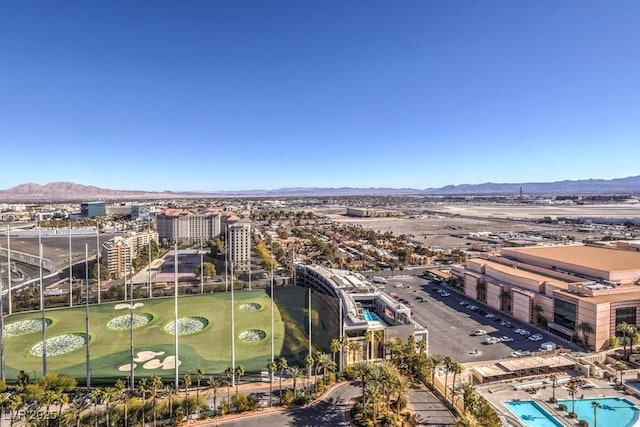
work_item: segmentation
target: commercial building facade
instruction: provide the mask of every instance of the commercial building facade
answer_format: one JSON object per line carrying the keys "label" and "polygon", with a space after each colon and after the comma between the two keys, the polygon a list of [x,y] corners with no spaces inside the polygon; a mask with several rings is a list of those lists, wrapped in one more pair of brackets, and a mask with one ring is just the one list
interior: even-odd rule
{"label": "commercial building facade", "polygon": [[81,209],[81,218],[93,218],[98,216],[102,216],[106,215],[106,206],[105,202],[83,202],[80,207]]}
{"label": "commercial building facade", "polygon": [[228,256],[229,262],[233,262],[234,268],[237,271],[244,271],[248,270],[250,266],[251,244],[251,223],[247,218],[228,224],[228,235],[229,243],[228,247],[229,251]]}
{"label": "commercial building facade", "polygon": [[610,338],[616,336],[616,327],[624,322],[637,326],[640,307],[640,252],[629,246],[625,248],[621,246],[568,245],[546,247],[542,246],[502,249],[499,255],[468,259],[464,268],[451,270],[462,281],[464,294],[523,321],[547,327],[550,332],[567,339],[584,338],[584,330],[594,331],[586,335],[587,343],[599,350],[607,347]]}

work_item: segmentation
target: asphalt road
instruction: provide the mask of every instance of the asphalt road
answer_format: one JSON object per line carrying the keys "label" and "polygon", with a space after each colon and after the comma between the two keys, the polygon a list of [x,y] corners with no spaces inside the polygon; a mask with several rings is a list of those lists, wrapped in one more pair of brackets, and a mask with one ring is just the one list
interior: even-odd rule
{"label": "asphalt road", "polygon": [[350,401],[361,394],[361,388],[355,383],[347,383],[338,386],[332,390],[320,401],[312,406],[269,413],[260,413],[251,416],[202,424],[203,427],[216,426],[259,427],[280,427],[284,426],[309,427],[332,426],[330,427],[348,426],[346,419],[346,411],[350,410]]}
{"label": "asphalt road", "polygon": [[[536,351],[542,342],[552,341],[562,346],[578,350],[574,345],[533,326],[516,320],[505,313],[497,311],[452,290],[420,277],[392,277],[384,287],[384,291],[389,294],[395,294],[409,301],[413,314],[413,318],[429,330],[429,351],[445,355],[452,355],[460,362],[467,362],[499,359],[509,357],[515,350]],[[514,339],[512,342],[500,343],[488,345],[482,343],[486,337],[470,336],[471,333],[479,329],[487,330],[489,336],[500,337],[505,335]],[[543,341],[533,342],[513,331],[518,328],[524,328],[533,334],[538,333],[543,336]],[[489,313],[494,314],[494,318],[488,318],[461,305],[461,301],[477,306]],[[499,321],[493,321],[496,317],[511,322],[512,328],[501,326]],[[434,291],[438,288],[445,288],[451,296],[443,297]],[[422,296],[426,302],[419,302],[416,298]],[[402,284],[396,288],[395,284]]]}

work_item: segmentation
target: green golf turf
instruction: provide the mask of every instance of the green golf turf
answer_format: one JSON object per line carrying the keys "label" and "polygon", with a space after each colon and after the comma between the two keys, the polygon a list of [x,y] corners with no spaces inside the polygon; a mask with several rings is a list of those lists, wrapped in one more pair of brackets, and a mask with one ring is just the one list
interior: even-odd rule
{"label": "green golf turf", "polygon": [[[209,374],[223,372],[231,363],[231,293],[216,293],[196,296],[181,296],[178,301],[178,318],[196,316],[209,322],[200,332],[179,337],[180,373],[194,372],[201,367]],[[235,292],[235,336],[236,364],[242,364],[248,373],[264,370],[271,354],[271,298],[264,290]],[[115,302],[89,306],[91,375],[94,380],[109,380],[128,376],[128,371],[118,370],[122,366],[130,366],[130,329],[116,331],[106,326],[111,319],[131,313],[128,308],[117,310]],[[136,362],[136,377],[145,377],[157,374],[171,379],[176,371],[171,367],[153,367],[169,356],[174,356],[174,336],[163,328],[174,319],[174,301],[172,297],[134,300],[145,305],[134,310],[134,314],[145,314],[153,320],[133,331],[134,353],[149,351],[165,353],[152,357],[153,361],[145,368],[146,361]],[[289,287],[277,289],[274,307],[274,348],[276,357],[283,355],[295,362],[299,362],[307,352],[307,308],[304,288]],[[5,338],[6,377],[14,380],[21,370],[38,377],[42,375],[43,367],[42,357],[31,355],[31,348],[42,341],[42,331],[37,331],[23,335]],[[46,330],[47,338],[72,333],[85,336],[85,307],[46,310],[46,318],[51,321]],[[86,374],[86,345],[61,355],[47,357],[47,372],[67,373],[83,381]],[[15,314],[5,317],[5,328],[16,322],[27,319],[41,321],[41,312]],[[265,338],[257,342],[246,342],[238,338],[242,332],[253,329],[263,331]],[[326,305],[314,303],[312,321],[330,317]],[[328,341],[335,336],[335,332],[324,331],[331,336],[319,343],[318,348],[325,349]],[[254,303],[260,306],[256,311],[241,310],[241,306]],[[321,331],[314,331],[314,339]]]}

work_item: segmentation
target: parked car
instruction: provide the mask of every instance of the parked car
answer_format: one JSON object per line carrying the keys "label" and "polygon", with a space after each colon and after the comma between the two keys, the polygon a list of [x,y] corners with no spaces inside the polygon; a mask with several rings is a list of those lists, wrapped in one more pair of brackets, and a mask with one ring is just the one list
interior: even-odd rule
{"label": "parked car", "polygon": [[488,337],[484,339],[483,343],[486,344],[495,344],[501,342],[500,338],[494,337]]}
{"label": "parked car", "polygon": [[528,339],[535,342],[537,341],[541,341],[543,338],[544,337],[540,334],[535,334],[530,336],[529,335]]}
{"label": "parked car", "polygon": [[446,297],[450,296],[450,293],[446,292],[443,292],[442,291],[441,296]]}
{"label": "parked car", "polygon": [[475,331],[470,335],[478,336],[482,336],[487,335],[487,331],[485,330],[480,329]]}
{"label": "parked car", "polygon": [[508,336],[504,336],[500,337],[500,339],[502,342],[512,342],[513,340],[514,339]]}
{"label": "parked car", "polygon": [[494,316],[494,314],[490,313],[485,314],[485,317],[488,318],[493,318]]}

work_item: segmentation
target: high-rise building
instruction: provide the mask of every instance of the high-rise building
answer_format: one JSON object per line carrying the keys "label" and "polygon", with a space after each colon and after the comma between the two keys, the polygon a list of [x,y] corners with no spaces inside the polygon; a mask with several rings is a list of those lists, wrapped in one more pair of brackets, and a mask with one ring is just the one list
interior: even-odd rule
{"label": "high-rise building", "polygon": [[175,242],[180,242],[190,244],[205,244],[208,240],[216,238],[220,235],[220,219],[221,217],[219,213],[211,213],[195,214],[187,211],[174,209],[168,209],[157,215],[157,228],[160,240],[164,244],[171,244]]}
{"label": "high-rise building", "polygon": [[229,223],[228,227],[229,251],[229,261],[234,263],[234,268],[238,271],[248,270],[250,265],[251,226],[250,220],[246,219],[243,219],[236,222]]}

